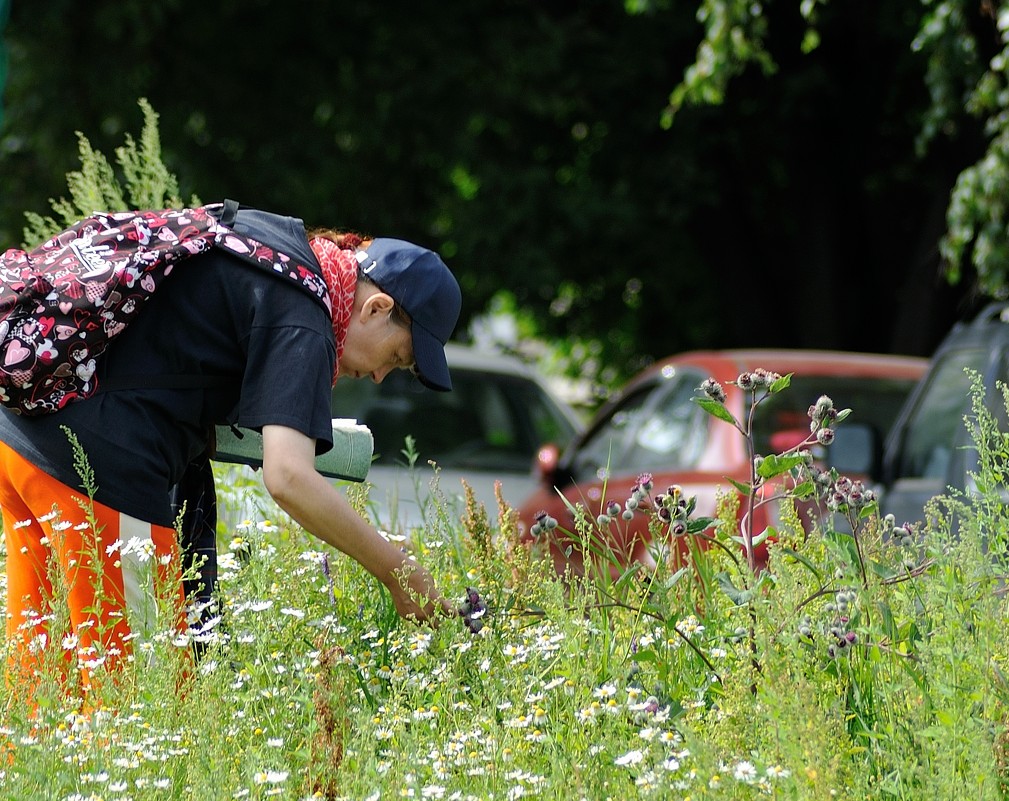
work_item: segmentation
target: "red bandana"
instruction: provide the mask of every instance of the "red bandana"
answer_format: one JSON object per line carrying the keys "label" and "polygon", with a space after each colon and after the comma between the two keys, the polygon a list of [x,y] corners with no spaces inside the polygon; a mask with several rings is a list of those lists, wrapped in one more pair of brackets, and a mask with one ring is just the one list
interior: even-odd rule
{"label": "red bandana", "polygon": [[347,331],[353,309],[357,279],[358,263],[352,250],[341,249],[337,244],[328,238],[317,237],[310,240],[310,245],[322,268],[322,273],[328,289],[332,308],[332,323],[337,352],[332,381],[335,386],[339,373],[339,365],[344,349]]}

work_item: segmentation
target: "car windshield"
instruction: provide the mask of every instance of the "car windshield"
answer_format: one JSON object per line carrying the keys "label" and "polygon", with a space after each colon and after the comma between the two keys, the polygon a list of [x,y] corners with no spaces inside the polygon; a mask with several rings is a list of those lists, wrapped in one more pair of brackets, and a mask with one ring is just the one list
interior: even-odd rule
{"label": "car windshield", "polygon": [[364,380],[346,380],[339,382],[333,391],[333,408],[335,416],[354,418],[371,429],[375,442],[375,465],[406,464],[405,441],[407,436],[414,437],[419,466],[433,459],[441,468],[456,469],[472,468],[527,473],[531,472],[537,448],[548,442],[564,446],[574,434],[574,427],[537,383],[520,375],[452,367],[453,391],[444,393],[426,389],[415,377],[404,371],[393,371],[380,385]]}
{"label": "car windshield", "polygon": [[771,440],[773,434],[786,431],[808,434],[810,421],[807,410],[823,395],[829,397],[838,411],[850,409],[849,422],[872,426],[881,442],[896,419],[904,402],[916,383],[913,379],[871,377],[792,375],[787,388],[761,402],[757,409],[754,422],[754,445],[756,453],[767,454],[777,451]]}
{"label": "car windshield", "polygon": [[669,378],[642,388],[626,396],[611,413],[582,444],[571,465],[572,478],[576,481],[603,479],[607,476],[635,471],[684,469],[700,458],[707,435],[708,417],[701,407],[690,401],[705,375],[681,369]]}
{"label": "car windshield", "polygon": [[[705,454],[710,426],[727,424],[714,421],[692,398],[698,397],[698,387],[708,375],[680,368],[672,377],[644,387],[626,396],[584,441],[571,459],[570,470],[575,482],[604,479],[608,475],[619,475],[647,471],[677,471],[697,468]],[[753,433],[755,452],[765,454],[778,451],[772,435],[781,432],[790,432],[789,444],[798,444],[809,432],[808,410],[822,394],[830,397],[837,409],[852,408],[851,420],[873,426],[882,441],[915,383],[912,379],[868,378],[841,376],[793,376],[789,387],[760,403],[754,416]]]}
{"label": "car windshield", "polygon": [[963,417],[966,412],[970,388],[970,379],[965,370],[983,372],[989,353],[986,348],[954,350],[943,356],[930,373],[927,385],[919,398],[905,428],[894,478],[945,478],[955,445],[960,441],[959,432],[964,430]]}

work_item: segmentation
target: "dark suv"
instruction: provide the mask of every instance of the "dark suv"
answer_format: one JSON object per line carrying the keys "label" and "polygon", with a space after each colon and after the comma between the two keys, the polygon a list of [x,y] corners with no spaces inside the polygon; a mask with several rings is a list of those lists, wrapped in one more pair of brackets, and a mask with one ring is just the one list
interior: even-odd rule
{"label": "dark suv", "polygon": [[1004,432],[1007,414],[996,382],[1009,383],[1009,303],[990,304],[972,322],[957,324],[944,339],[931,360],[928,371],[908,398],[887,439],[882,474],[882,512],[893,514],[899,524],[923,520],[924,504],[934,496],[946,494],[948,487],[964,490],[969,486],[969,471],[976,469],[977,455],[963,419],[970,411],[970,378],[965,371],[969,368],[983,376],[987,401]]}

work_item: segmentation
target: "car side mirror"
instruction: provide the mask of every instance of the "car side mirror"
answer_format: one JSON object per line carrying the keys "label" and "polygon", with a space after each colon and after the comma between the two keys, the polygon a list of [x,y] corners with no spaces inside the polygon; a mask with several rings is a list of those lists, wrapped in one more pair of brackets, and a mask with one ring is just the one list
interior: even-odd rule
{"label": "car side mirror", "polygon": [[841,474],[849,475],[853,474],[866,476],[875,479],[879,477],[881,468],[881,439],[875,428],[869,424],[846,422],[836,427],[833,441],[826,449],[826,462],[828,467],[836,468]]}
{"label": "car side mirror", "polygon": [[535,463],[535,470],[540,480],[546,487],[551,488],[554,486],[560,459],[560,451],[556,444],[544,444],[537,452]]}

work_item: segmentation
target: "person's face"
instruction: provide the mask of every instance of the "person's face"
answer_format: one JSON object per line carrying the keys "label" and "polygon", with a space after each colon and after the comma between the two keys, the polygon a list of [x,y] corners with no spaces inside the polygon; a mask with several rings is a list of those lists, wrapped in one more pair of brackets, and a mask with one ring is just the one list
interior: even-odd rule
{"label": "person's face", "polygon": [[393,369],[411,369],[414,363],[411,332],[408,328],[395,322],[392,313],[394,302],[390,296],[377,291],[365,299],[352,315],[348,328],[342,357],[340,361],[340,377],[351,378],[369,378],[379,384]]}

